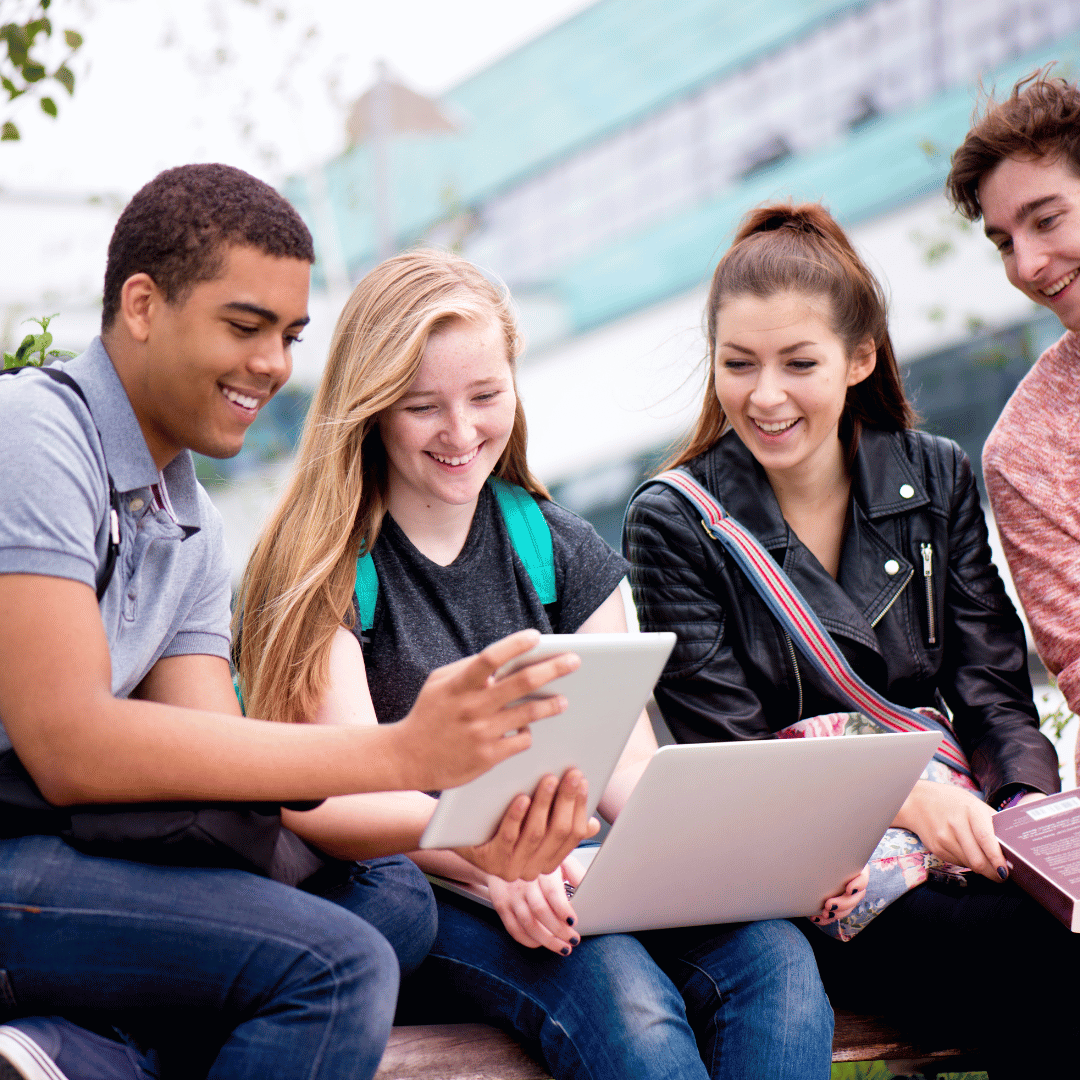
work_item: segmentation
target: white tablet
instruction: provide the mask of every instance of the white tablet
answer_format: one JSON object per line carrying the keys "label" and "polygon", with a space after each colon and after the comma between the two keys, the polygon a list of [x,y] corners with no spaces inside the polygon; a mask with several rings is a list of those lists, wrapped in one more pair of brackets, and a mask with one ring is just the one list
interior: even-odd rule
{"label": "white tablet", "polygon": [[423,848],[445,848],[484,843],[493,836],[509,803],[520,793],[531,794],[542,777],[548,774],[560,776],[572,766],[582,770],[589,783],[587,810],[592,815],[676,640],[674,633],[545,635],[534,649],[506,665],[506,672],[559,653],[574,652],[582,659],[579,669],[548,685],[547,692],[564,694],[569,704],[563,713],[532,724],[532,745],[463,786],[443,792],[419,844]]}

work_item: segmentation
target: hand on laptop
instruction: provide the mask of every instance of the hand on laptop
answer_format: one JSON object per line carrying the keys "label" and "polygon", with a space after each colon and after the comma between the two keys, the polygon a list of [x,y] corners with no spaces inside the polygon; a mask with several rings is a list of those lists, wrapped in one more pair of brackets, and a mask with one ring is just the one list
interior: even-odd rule
{"label": "hand on laptop", "polygon": [[580,941],[580,936],[573,928],[577,917],[567,896],[566,885],[577,887],[585,873],[581,865],[571,856],[552,872],[530,881],[522,880],[508,882],[493,877],[488,884],[490,898],[507,931],[515,940],[529,948],[543,947],[567,957]]}
{"label": "hand on laptop", "polygon": [[863,899],[868,882],[868,868],[864,867],[857,875],[847,881],[840,893],[825,900],[820,911],[811,917],[811,921],[820,924],[841,920],[851,913]]}
{"label": "hand on laptop", "polygon": [[560,780],[553,775],[542,777],[530,801],[529,796],[519,795],[511,802],[494,837],[485,844],[455,849],[461,856],[484,872],[507,882],[532,881],[540,875],[554,872],[581,841],[594,835],[599,829],[599,821],[586,815],[588,784],[583,774],[578,769],[569,769]]}

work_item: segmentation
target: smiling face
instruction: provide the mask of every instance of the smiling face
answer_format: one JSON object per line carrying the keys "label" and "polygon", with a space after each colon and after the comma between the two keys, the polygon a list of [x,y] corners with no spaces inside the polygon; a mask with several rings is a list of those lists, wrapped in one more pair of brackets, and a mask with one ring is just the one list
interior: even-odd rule
{"label": "smiling face", "polygon": [[1009,282],[1038,304],[1053,311],[1067,329],[1080,331],[1080,179],[1066,160],[1046,158],[1033,159],[1007,158],[1001,161],[980,183],[978,192],[986,233],[999,249]]}
{"label": "smiling face", "polygon": [[137,366],[117,365],[155,463],[161,468],[185,448],[216,458],[235,456],[259,410],[287,380],[291,372],[291,347],[307,320],[309,266],[304,260],[274,257],[247,246],[229,248],[222,273],[213,280],[197,283],[181,303],[168,303],[146,273],[132,276],[123,286],[121,314],[125,327],[140,345]]}
{"label": "smiling face", "polygon": [[874,368],[876,354],[872,340],[861,345],[850,359],[844,344],[831,328],[828,299],[787,292],[764,298],[741,294],[723,300],[717,314],[714,386],[718,401],[730,424],[771,478],[811,478],[843,473],[843,451],[838,432],[848,387],[865,379]]}
{"label": "smiling face", "polygon": [[456,319],[430,335],[417,376],[405,394],[379,417],[379,427],[388,460],[389,507],[431,507],[434,502],[460,507],[475,506],[481,488],[497,464],[510,438],[515,416],[516,396],[505,336],[496,321],[480,323]]}

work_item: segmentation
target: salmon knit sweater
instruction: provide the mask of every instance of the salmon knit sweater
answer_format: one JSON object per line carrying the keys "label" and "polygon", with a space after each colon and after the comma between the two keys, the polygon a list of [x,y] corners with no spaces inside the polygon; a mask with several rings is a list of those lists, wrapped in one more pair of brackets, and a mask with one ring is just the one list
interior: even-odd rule
{"label": "salmon knit sweater", "polygon": [[983,458],[985,481],[1010,569],[1031,626],[1037,650],[1074,712],[1080,712],[1080,335],[1069,331],[1043,354],[1015,390],[985,444]]}

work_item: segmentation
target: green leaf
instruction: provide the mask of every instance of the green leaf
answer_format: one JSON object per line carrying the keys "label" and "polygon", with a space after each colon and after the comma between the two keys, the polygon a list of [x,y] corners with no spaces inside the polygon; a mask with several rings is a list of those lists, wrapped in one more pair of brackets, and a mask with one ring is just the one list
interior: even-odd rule
{"label": "green leaf", "polygon": [[47,114],[55,118],[58,114],[58,110],[56,105],[52,98],[48,97],[41,98],[39,103],[42,110]]}
{"label": "green leaf", "polygon": [[17,366],[16,360],[13,354],[7,353],[3,353],[4,365],[4,370]]}
{"label": "green leaf", "polygon": [[65,65],[61,65],[54,74],[54,78],[67,90],[69,94],[73,94],[75,81],[73,72]]}
{"label": "green leaf", "polygon": [[17,93],[17,89],[12,81],[5,76],[0,77],[0,85],[14,97]]}
{"label": "green leaf", "polygon": [[81,34],[73,30],[65,30],[64,35],[67,45],[74,50],[79,48],[83,43],[83,38]]}
{"label": "green leaf", "polygon": [[23,76],[28,83],[33,83],[42,80],[46,75],[46,69],[41,64],[34,61],[27,61],[22,68]]}
{"label": "green leaf", "polygon": [[50,350],[47,355],[49,358],[62,359],[70,359],[79,354],[69,350]]}
{"label": "green leaf", "polygon": [[4,28],[8,46],[9,57],[11,61],[17,68],[21,68],[26,61],[30,43],[27,37],[25,29],[14,24],[10,24]]}
{"label": "green leaf", "polygon": [[20,134],[17,127],[11,122],[7,120],[0,129],[0,141],[11,141],[20,139]]}
{"label": "green leaf", "polygon": [[28,362],[29,354],[33,350],[35,342],[35,336],[27,334],[16,350],[15,355],[16,360],[21,364]]}

